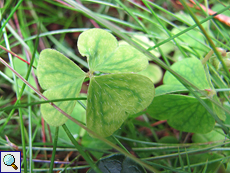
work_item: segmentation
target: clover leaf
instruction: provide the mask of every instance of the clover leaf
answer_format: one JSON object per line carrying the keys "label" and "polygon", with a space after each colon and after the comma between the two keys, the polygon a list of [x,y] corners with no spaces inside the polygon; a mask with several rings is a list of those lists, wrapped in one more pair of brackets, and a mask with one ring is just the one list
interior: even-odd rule
{"label": "clover leaf", "polygon": [[[84,32],[79,36],[78,43],[78,48],[81,55],[86,56],[89,66],[89,72],[85,73],[75,64],[70,60],[60,53],[54,50],[50,49],[43,50],[40,55],[37,69],[38,73],[38,79],[40,84],[43,89],[47,89],[43,94],[49,99],[56,99],[77,97],[79,93],[85,77],[89,77],[90,81],[87,98],[86,121],[87,127],[97,133],[104,137],[108,136],[118,129],[128,116],[139,112],[147,107],[153,99],[154,95],[154,86],[150,79],[142,75],[137,74],[133,74],[133,72],[138,72],[145,69],[148,65],[148,59],[140,52],[129,45],[119,46],[115,37],[107,31],[100,29],[91,29]],[[68,119],[49,104],[43,104],[41,107],[41,112],[44,118],[50,125],[57,126],[64,124]],[[65,101],[54,103],[64,111],[69,114],[73,111],[76,101]],[[117,74],[106,74],[99,76],[94,76],[94,71],[98,71],[106,73],[119,73]]]}

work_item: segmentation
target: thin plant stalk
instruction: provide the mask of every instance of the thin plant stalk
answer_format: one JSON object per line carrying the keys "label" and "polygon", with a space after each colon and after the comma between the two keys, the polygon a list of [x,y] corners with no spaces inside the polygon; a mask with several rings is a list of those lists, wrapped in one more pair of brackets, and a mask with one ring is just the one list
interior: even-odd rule
{"label": "thin plant stalk", "polygon": [[57,144],[58,139],[59,127],[56,127],[54,140],[53,143],[53,148],[51,160],[50,166],[49,173],[53,173],[53,169],[55,157]]}
{"label": "thin plant stalk", "polygon": [[101,171],[95,164],[90,156],[86,154],[86,153],[83,149],[74,138],[65,124],[62,125],[62,126],[64,130],[68,136],[71,141],[78,150],[79,152],[91,167],[93,169],[98,173],[102,173]]}
{"label": "thin plant stalk", "polygon": [[[23,121],[22,112],[20,108],[18,109],[19,115],[20,126],[21,136],[21,140],[23,148],[23,161],[24,165],[25,173],[27,173],[27,168],[26,151],[25,136],[24,129],[24,125]],[[15,83],[16,89],[17,103],[20,103],[20,99],[25,88],[25,84],[24,87],[23,89],[23,86],[21,90],[19,94],[19,90],[16,76],[13,72],[13,76]],[[8,39],[8,38],[5,27],[3,29],[3,33],[5,42],[7,49],[11,50],[10,49],[10,45]],[[13,59],[10,53],[8,53],[9,59],[12,67],[14,68]],[[10,120],[10,119],[13,114],[13,112],[10,116],[9,114],[8,120]],[[2,127],[1,129],[3,129]],[[6,123],[5,124],[6,126]]]}

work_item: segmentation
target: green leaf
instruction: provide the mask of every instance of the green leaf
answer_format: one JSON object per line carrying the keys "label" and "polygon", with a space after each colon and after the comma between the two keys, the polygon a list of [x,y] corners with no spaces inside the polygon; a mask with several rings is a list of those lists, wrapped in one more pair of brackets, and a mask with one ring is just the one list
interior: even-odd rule
{"label": "green leaf", "polygon": [[91,72],[98,71],[108,73],[132,72],[138,72],[146,68],[148,64],[148,60],[146,56],[131,46],[129,45],[124,45],[118,46],[118,42],[114,36],[108,32],[102,29],[89,29],[81,34],[78,39],[78,49],[82,56],[87,56],[88,64],[89,62],[89,67]]}
{"label": "green leaf", "polygon": [[[205,89],[209,88],[209,86],[205,73],[202,63],[196,58],[187,58],[175,63],[171,66],[172,71],[173,70],[186,79],[200,89]],[[163,80],[164,84],[178,85],[182,85],[168,70],[165,74],[164,78]]]}
{"label": "green leaf", "polygon": [[105,75],[97,77],[92,77],[90,83],[88,90],[87,109],[87,127],[97,133],[104,137],[112,135],[114,131],[116,131],[130,114],[134,114],[139,112],[146,108],[151,102],[154,96],[154,86],[151,80],[144,76],[136,74],[126,73],[121,74],[113,74]]}
{"label": "green leaf", "polygon": [[[204,134],[199,134],[197,133],[192,136],[192,141],[195,143],[205,143],[209,142],[225,140],[225,135],[222,129],[214,129],[216,130],[212,130],[211,132]],[[218,144],[216,143],[215,143],[216,145]],[[222,143],[224,142],[219,142]]]}
{"label": "green leaf", "polygon": [[[187,58],[175,63],[171,66],[172,71],[173,70],[201,90],[210,88],[205,73],[202,63],[196,58]],[[163,80],[164,85],[162,85],[156,88],[156,95],[158,95],[170,92],[183,90],[187,90],[187,88],[186,88],[168,71],[166,71]],[[168,85],[166,88],[165,85]]]}
{"label": "green leaf", "polygon": [[138,73],[139,74],[141,74],[147,77],[155,84],[159,82],[160,82],[161,78],[162,80],[163,73],[162,69],[157,65],[155,64],[149,64],[147,68],[144,70]]}
{"label": "green leaf", "polygon": [[[49,99],[53,99],[70,98],[77,97],[80,92],[81,87],[85,77],[85,73],[76,65],[62,54],[55,50],[50,49],[46,49],[41,52],[39,59],[37,70],[38,80],[40,84],[43,89],[47,89],[43,94]],[[47,123],[53,126],[59,126],[63,124],[67,121],[67,118],[49,104],[41,104],[41,112],[43,117]],[[68,114],[71,114],[75,105],[76,101],[63,101],[55,103],[55,104]]]}
{"label": "green leaf", "polygon": [[200,133],[206,133],[210,132],[213,128],[215,124],[215,120],[200,103],[196,98],[188,96],[180,95],[162,95],[157,97],[156,97],[147,109],[147,113],[154,118],[161,120],[165,120],[167,119],[168,124],[174,128],[183,131],[187,132]]}
{"label": "green leaf", "polygon": [[[113,154],[115,155],[108,156],[103,158],[99,160],[96,164],[100,170],[104,173],[128,173],[126,172],[135,173],[146,173],[146,172],[143,167],[135,162],[129,158],[124,156],[125,155],[119,154]],[[92,169],[91,169],[86,173],[94,173],[96,172]]]}
{"label": "green leaf", "polygon": [[163,85],[159,85],[161,86],[157,87],[155,91],[156,91],[155,96],[163,95],[165,94],[172,93],[176,93],[180,92],[178,93],[188,92],[186,88],[182,85],[169,85],[165,84]]}

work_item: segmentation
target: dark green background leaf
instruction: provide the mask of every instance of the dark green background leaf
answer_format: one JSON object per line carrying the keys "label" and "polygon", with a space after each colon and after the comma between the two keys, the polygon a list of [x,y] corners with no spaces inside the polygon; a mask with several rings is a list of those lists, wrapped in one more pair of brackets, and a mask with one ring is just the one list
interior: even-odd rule
{"label": "dark green background leaf", "polygon": [[147,109],[147,113],[154,118],[161,120],[165,120],[167,119],[168,124],[174,128],[183,131],[187,132],[200,133],[205,133],[210,132],[213,128],[215,124],[215,120],[200,103],[196,98],[188,96],[180,95],[160,95],[162,96],[155,97],[153,101]]}
{"label": "dark green background leaf", "polygon": [[[118,154],[114,154],[116,155],[113,155],[100,159],[97,163],[98,168],[104,173],[145,173],[147,172],[143,169],[144,168],[129,158],[124,156],[125,155]],[[86,173],[94,173],[96,172],[92,169],[91,169]]]}
{"label": "dark green background leaf", "polygon": [[[209,89],[210,87],[207,80],[203,66],[201,62],[196,58],[187,58],[175,63],[170,68],[183,77],[198,88],[202,90],[203,89]],[[156,88],[156,95],[164,94],[170,92],[176,91],[187,90],[170,72],[166,71],[163,80],[164,85],[162,85]],[[167,87],[164,86],[167,85]],[[169,87],[171,86],[172,88]]]}

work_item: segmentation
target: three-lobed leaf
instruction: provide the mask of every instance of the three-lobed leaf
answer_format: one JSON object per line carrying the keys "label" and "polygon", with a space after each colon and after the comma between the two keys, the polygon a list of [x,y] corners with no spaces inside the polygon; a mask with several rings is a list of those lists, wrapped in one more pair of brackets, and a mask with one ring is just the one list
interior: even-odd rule
{"label": "three-lobed leaf", "polygon": [[[111,34],[101,29],[91,29],[82,33],[79,37],[78,44],[79,52],[84,56],[86,56],[89,64],[89,70],[90,83],[88,91],[87,104],[87,108],[86,112],[87,116],[87,124],[88,128],[104,137],[108,136],[118,129],[124,121],[130,114],[134,114],[146,108],[151,102],[154,96],[154,86],[150,79],[139,74],[125,73],[123,72],[137,72],[146,68],[148,64],[147,58],[141,53],[129,45],[119,46],[115,37]],[[67,99],[70,98],[77,97],[80,91],[81,87],[86,75],[81,69],[70,60],[60,53],[51,49],[47,49],[41,52],[37,69],[39,82],[42,88],[47,90],[43,93],[49,100],[63,98]],[[49,104],[43,104],[41,107],[41,112],[47,123],[53,126],[59,126],[63,124],[67,121],[67,118]],[[55,103],[55,104],[68,114],[71,114],[75,105],[76,101],[63,101]],[[118,74],[108,74],[100,76],[93,76],[93,71],[99,71],[109,73],[120,73]]]}

